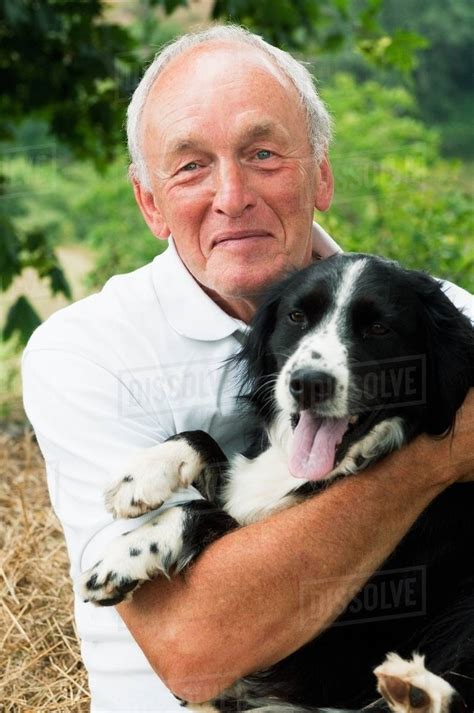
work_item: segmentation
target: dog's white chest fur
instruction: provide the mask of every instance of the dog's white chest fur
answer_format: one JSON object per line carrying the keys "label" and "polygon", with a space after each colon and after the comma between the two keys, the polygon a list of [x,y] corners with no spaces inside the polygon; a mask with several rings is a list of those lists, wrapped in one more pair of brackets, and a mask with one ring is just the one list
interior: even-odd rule
{"label": "dog's white chest fur", "polygon": [[231,469],[232,477],[226,485],[224,497],[226,510],[242,525],[258,521],[276,511],[285,509],[296,502],[297,498],[291,492],[307,481],[294,478],[290,473],[287,463],[287,455],[288,441],[291,437],[291,430],[284,418],[277,419],[268,434],[271,446],[256,459],[251,460],[239,455],[233,459]]}

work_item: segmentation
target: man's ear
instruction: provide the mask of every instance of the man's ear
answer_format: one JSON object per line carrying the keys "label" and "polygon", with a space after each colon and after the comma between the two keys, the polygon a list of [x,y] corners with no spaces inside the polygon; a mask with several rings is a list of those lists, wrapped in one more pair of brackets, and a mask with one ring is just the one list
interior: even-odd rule
{"label": "man's ear", "polygon": [[315,200],[315,208],[320,211],[326,211],[329,207],[331,203],[333,195],[334,183],[332,171],[327,155],[325,155],[317,169],[317,176]]}
{"label": "man's ear", "polygon": [[152,192],[144,188],[136,176],[133,165],[129,168],[129,174],[133,187],[135,198],[144,219],[153,234],[159,239],[167,239],[170,235],[170,231],[156,203]]}

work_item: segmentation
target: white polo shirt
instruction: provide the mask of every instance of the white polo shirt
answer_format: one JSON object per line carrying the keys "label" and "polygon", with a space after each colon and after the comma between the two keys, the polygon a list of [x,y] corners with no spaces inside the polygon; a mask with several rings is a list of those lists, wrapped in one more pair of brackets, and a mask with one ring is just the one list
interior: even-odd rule
{"label": "white polo shirt", "polygon": [[[149,264],[133,272],[111,278],[100,292],[55,313],[34,332],[24,353],[22,366],[25,410],[33,426],[45,461],[51,502],[64,530],[73,579],[99,559],[106,543],[121,532],[137,527],[147,516],[127,521],[114,521],[104,508],[103,492],[135,450],[150,447],[183,430],[203,429],[213,436],[228,456],[244,448],[245,434],[235,405],[236,377],[225,360],[239,349],[239,337],[247,326],[225,313],[210,299],[186,269],[171,240],[168,249]],[[75,597],[75,612],[84,663],[88,671],[93,713],[168,712],[182,710],[177,701],[160,681],[114,608],[97,608]],[[315,251],[323,258],[337,251],[338,247],[323,230],[315,226]],[[474,317],[474,301],[468,292],[446,283],[450,298]],[[177,499],[188,499],[198,495],[192,490],[178,494]]]}

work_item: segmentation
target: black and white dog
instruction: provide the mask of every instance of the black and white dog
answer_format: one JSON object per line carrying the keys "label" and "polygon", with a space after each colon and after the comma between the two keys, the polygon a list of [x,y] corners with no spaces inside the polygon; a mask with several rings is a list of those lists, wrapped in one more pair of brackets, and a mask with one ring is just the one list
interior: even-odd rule
{"label": "black and white dog", "polygon": [[[260,418],[261,429],[250,452],[228,464],[219,446],[203,431],[182,433],[140,455],[106,495],[107,506],[118,517],[133,517],[160,506],[175,489],[193,483],[205,498],[171,508],[113,542],[100,562],[82,576],[81,591],[84,600],[108,606],[124,600],[142,581],[183,570],[209,543],[234,527],[251,523],[313,495],[338,478],[358,472],[422,433],[445,437],[452,428],[456,414],[474,380],[474,330],[468,318],[461,314],[444,294],[437,281],[421,272],[407,271],[389,260],[362,254],[337,255],[292,274],[270,289],[255,318],[239,359],[247,401]],[[378,573],[365,586],[331,628],[286,659],[263,672],[247,677],[213,703],[217,710],[233,711],[267,706],[266,710],[314,709],[318,706],[359,710],[377,698],[373,669],[394,651],[376,671],[379,692],[384,696],[370,710],[415,711],[426,713],[453,713],[474,705],[474,485],[452,485],[429,506]],[[411,590],[393,609],[393,592],[404,593],[409,579]],[[392,592],[388,614],[382,593]]]}

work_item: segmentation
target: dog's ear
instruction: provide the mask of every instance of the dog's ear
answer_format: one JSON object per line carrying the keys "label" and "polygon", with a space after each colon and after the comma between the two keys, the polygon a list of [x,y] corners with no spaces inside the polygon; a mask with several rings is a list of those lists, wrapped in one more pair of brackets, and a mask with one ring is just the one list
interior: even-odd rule
{"label": "dog's ear", "polygon": [[270,346],[270,340],[275,327],[279,301],[280,301],[281,289],[272,289],[266,296],[256,313],[250,324],[250,328],[238,357],[238,359],[246,364],[246,369],[250,382],[255,382],[275,372],[277,365]]}
{"label": "dog's ear", "polygon": [[425,429],[428,434],[440,435],[449,431],[454,424],[456,412],[463,402],[470,387],[474,386],[474,327],[468,317],[462,314],[444,293],[438,281],[424,273],[416,272],[411,274],[412,285],[422,305],[421,318],[426,340],[426,414]]}
{"label": "dog's ear", "polygon": [[270,344],[272,335],[275,329],[279,304],[287,280],[283,280],[267,290],[261,303],[249,326],[249,330],[245,336],[241,350],[231,359],[235,372],[235,377],[239,385],[239,397],[245,401],[253,403],[253,411],[257,412],[265,419],[273,417],[273,400],[271,396],[277,369],[277,363]]}

